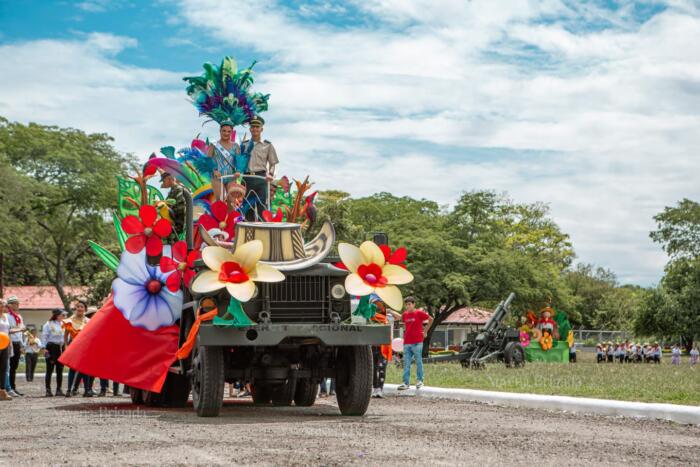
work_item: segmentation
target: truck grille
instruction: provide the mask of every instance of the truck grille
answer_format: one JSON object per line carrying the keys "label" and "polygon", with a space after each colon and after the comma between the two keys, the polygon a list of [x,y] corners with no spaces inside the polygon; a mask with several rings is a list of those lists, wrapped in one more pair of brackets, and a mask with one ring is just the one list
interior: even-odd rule
{"label": "truck grille", "polygon": [[297,323],[301,322],[318,323],[325,322],[329,314],[329,308],[330,278],[321,276],[289,276],[282,282],[268,284],[270,313],[272,322]]}

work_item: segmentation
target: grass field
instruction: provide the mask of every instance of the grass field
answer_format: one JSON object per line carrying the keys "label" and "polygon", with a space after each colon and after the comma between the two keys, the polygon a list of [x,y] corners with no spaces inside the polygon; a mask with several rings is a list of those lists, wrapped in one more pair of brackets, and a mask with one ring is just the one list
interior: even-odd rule
{"label": "grass field", "polygon": [[[668,357],[660,365],[644,364],[595,363],[595,354],[578,352],[579,361],[575,364],[529,363],[523,369],[510,369],[499,363],[488,364],[485,370],[475,370],[463,369],[458,363],[443,363],[424,365],[424,383],[429,386],[491,390],[498,391],[586,397],[645,402],[664,402],[689,405],[700,405],[700,366],[690,367],[687,358],[682,359],[682,366],[672,366]],[[391,364],[387,373],[387,383],[402,383],[402,369]],[[412,369],[411,383],[415,384],[415,363]]]}

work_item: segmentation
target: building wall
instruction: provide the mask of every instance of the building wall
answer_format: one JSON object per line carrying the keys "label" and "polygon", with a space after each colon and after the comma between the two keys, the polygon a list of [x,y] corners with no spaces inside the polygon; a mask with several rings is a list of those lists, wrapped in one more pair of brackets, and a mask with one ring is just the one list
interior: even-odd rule
{"label": "building wall", "polygon": [[51,315],[51,310],[36,310],[20,309],[19,312],[22,317],[24,322],[27,327],[35,326],[36,328],[40,330],[44,323],[47,322]]}

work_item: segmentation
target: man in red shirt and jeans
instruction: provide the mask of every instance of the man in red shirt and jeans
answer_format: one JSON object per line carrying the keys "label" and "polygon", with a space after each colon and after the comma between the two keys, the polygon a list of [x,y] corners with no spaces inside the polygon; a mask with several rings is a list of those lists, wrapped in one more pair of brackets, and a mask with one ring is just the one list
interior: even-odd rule
{"label": "man in red shirt and jeans", "polygon": [[397,316],[403,321],[405,329],[404,338],[404,365],[403,384],[398,387],[398,390],[405,390],[410,388],[410,374],[412,361],[415,357],[417,370],[416,373],[417,378],[416,387],[417,389],[423,386],[423,372],[422,357],[424,333],[424,324],[427,320],[428,329],[434,320],[429,314],[422,310],[415,310],[415,299],[410,296],[405,298],[405,309],[403,313]]}

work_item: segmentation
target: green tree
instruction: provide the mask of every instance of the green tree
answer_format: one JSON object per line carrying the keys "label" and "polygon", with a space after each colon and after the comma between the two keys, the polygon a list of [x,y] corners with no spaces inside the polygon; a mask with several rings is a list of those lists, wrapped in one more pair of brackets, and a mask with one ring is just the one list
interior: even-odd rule
{"label": "green tree", "polygon": [[700,255],[700,203],[685,198],[674,207],[666,207],[663,212],[653,218],[657,222],[658,230],[650,232],[650,237],[656,242],[662,244],[663,249],[672,259],[679,258],[693,258]]}
{"label": "green tree", "polygon": [[564,278],[572,297],[572,305],[569,317],[571,321],[588,329],[595,328],[595,310],[599,309],[607,294],[611,293],[618,285],[616,276],[612,271],[589,264],[579,263],[574,269],[566,272]]}
{"label": "green tree", "polygon": [[33,124],[23,125],[2,119],[0,123],[0,157],[10,163],[31,189],[27,194],[29,209],[25,211],[22,220],[24,237],[22,241],[23,252],[15,252],[12,262],[22,262],[32,257],[40,262],[43,279],[55,287],[65,306],[69,307],[71,298],[64,289],[74,278],[89,283],[91,276],[101,270],[98,259],[86,258],[90,254],[87,239],[102,241],[113,236],[109,231],[108,210],[116,204],[116,176],[122,174],[129,159],[115,150],[111,145],[112,139],[104,134],[87,134],[78,130]]}

